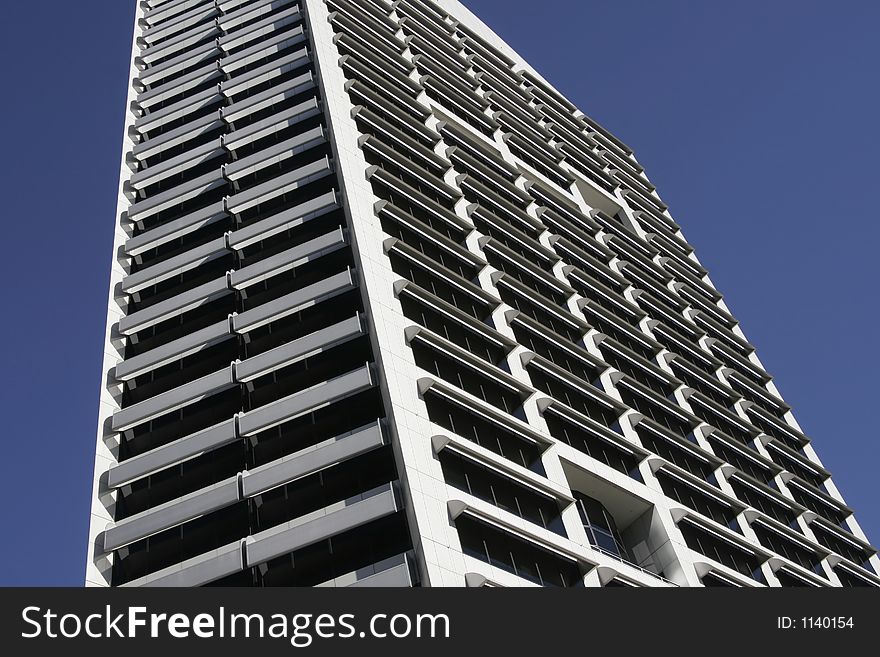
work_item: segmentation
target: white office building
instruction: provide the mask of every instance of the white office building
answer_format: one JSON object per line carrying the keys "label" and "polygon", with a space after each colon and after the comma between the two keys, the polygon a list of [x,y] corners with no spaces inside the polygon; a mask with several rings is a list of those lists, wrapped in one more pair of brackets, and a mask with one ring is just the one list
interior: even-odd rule
{"label": "white office building", "polygon": [[137,6],[109,297],[86,583],[95,586],[876,586],[879,559],[727,306],[629,147],[574,106],[458,1],[437,0],[141,0]]}

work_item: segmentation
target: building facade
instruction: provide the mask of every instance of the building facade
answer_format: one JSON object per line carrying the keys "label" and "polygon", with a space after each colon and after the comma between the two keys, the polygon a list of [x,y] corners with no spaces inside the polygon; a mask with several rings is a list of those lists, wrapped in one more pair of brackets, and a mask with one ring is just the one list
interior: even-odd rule
{"label": "building facade", "polygon": [[136,15],[107,325],[86,582],[97,586],[879,586],[880,561],[729,310],[629,147],[577,109],[461,4],[447,0],[140,0]]}

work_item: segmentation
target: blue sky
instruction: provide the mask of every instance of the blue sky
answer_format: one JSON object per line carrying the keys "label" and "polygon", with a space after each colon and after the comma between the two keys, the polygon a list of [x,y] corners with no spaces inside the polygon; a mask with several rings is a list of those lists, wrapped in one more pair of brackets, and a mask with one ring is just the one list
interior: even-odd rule
{"label": "blue sky", "polygon": [[[747,0],[731,3],[684,0],[543,0],[539,3],[471,0],[468,5],[576,104],[632,146],[782,391],[870,538],[880,543],[877,473],[880,452],[875,421],[878,357],[874,327],[878,324],[876,171],[880,136],[880,92],[877,85],[879,4],[861,1]],[[5,90],[0,108],[4,154],[0,161],[3,225],[2,280],[6,282],[2,334],[4,418],[0,524],[0,585],[79,585],[83,573],[105,308],[134,0],[96,0],[78,3],[6,3],[0,25],[0,74]]]}

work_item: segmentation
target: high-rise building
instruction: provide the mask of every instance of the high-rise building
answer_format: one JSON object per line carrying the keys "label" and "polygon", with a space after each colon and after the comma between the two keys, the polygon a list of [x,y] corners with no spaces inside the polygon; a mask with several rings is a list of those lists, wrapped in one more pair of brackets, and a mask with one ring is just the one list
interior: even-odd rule
{"label": "high-rise building", "polygon": [[137,9],[104,360],[87,574],[89,585],[422,586],[878,586],[880,561],[729,310],[629,147],[576,108],[462,5],[452,0],[141,0]]}

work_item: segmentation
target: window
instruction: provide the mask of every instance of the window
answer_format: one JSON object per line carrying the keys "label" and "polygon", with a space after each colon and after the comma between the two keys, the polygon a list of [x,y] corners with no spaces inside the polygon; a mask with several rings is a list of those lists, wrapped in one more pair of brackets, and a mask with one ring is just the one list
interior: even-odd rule
{"label": "window", "polygon": [[860,547],[846,540],[838,535],[834,532],[825,528],[819,523],[813,523],[811,527],[818,542],[825,547],[844,557],[854,563],[866,569],[871,570],[871,566],[868,561],[875,552],[874,550]]}
{"label": "window", "polygon": [[583,336],[587,331],[587,327],[581,328],[572,323],[567,322],[532,301],[522,294],[504,285],[499,287],[499,294],[504,302],[526,315],[536,322],[576,344],[581,343]]}
{"label": "window", "polygon": [[763,432],[779,441],[794,450],[800,450],[802,446],[802,442],[796,439],[772,423],[756,413],[749,413],[749,418],[751,423],[762,430]]}
{"label": "window", "polygon": [[725,587],[736,588],[737,586],[732,581],[718,575],[716,573],[710,572],[703,577],[701,581],[705,587]]}
{"label": "window", "polygon": [[637,588],[637,585],[617,577],[615,577],[603,585],[605,587]]}
{"label": "window", "polygon": [[446,429],[538,474],[545,474],[541,458],[542,449],[535,443],[528,441],[505,428],[443,398],[429,392],[424,398],[430,420]]}
{"label": "window", "polygon": [[666,460],[687,471],[693,475],[714,485],[714,473],[715,467],[713,463],[681,445],[673,439],[662,435],[658,431],[652,431],[645,426],[646,420],[635,427],[642,446]]}
{"label": "window", "polygon": [[767,494],[760,492],[756,489],[732,478],[729,482],[737,497],[751,506],[765,513],[779,522],[800,532],[796,519],[798,512]]}
{"label": "window", "polygon": [[781,586],[786,587],[809,587],[814,586],[805,580],[790,573],[784,570],[780,570],[775,573],[776,578],[779,580]]}
{"label": "window", "polygon": [[866,579],[859,577],[854,574],[840,568],[836,568],[835,571],[843,587],[865,587],[878,586],[870,582]]}
{"label": "window", "polygon": [[827,478],[824,474],[807,466],[797,459],[784,451],[783,448],[775,443],[769,443],[768,448],[774,461],[801,479],[819,490],[825,492],[824,483]]}
{"label": "window", "polygon": [[598,331],[611,337],[616,341],[638,354],[647,360],[652,361],[657,352],[655,348],[646,345],[605,319],[600,317],[594,312],[589,312],[589,308],[585,306],[584,310],[588,315],[588,322]]}
{"label": "window", "polygon": [[624,403],[640,413],[665,427],[683,438],[688,439],[694,429],[690,423],[680,418],[647,397],[636,393],[624,386],[618,386],[618,390]]}
{"label": "window", "polygon": [[693,523],[686,520],[678,524],[688,546],[692,549],[730,568],[759,582],[766,583],[760,568],[762,561],[756,554],[712,534]]}
{"label": "window", "polygon": [[759,482],[767,484],[773,480],[773,470],[752,459],[748,458],[743,454],[729,446],[714,436],[710,436],[706,439],[710,442],[713,451],[717,456],[735,467],[742,472],[750,476]]}
{"label": "window", "polygon": [[560,344],[560,338],[550,338],[541,336],[519,323],[515,323],[512,327],[518,342],[544,358],[574,375],[583,381],[601,389],[599,382],[599,377],[604,368],[588,360],[586,356],[579,357],[564,348],[571,346]]}
{"label": "window", "polygon": [[696,511],[724,526],[734,531],[742,533],[736,518],[739,512],[738,508],[730,506],[722,501],[679,480],[660,470],[656,475],[664,493],[687,507]]}
{"label": "window", "polygon": [[617,424],[619,413],[615,408],[608,408],[572,385],[550,376],[532,366],[531,362],[528,371],[533,385],[538,389],[602,425],[619,433],[619,425]]}
{"label": "window", "polygon": [[515,415],[520,410],[522,403],[519,393],[509,389],[487,375],[471,367],[463,365],[464,361],[457,359],[435,350],[415,340],[411,346],[416,365],[430,372],[461,389],[506,412]]}
{"label": "window", "polygon": [[613,517],[600,502],[577,491],[573,491],[576,506],[589,541],[591,545],[620,559],[630,562],[634,560],[620,535]]}
{"label": "window", "polygon": [[[382,225],[384,232],[399,239],[412,248],[466,280],[473,281],[479,271],[480,267],[465,259],[451,247],[442,243],[441,238],[429,239],[406,225],[383,218]],[[421,231],[430,235],[432,231],[426,227]],[[414,224],[419,222],[413,220]]]}
{"label": "window", "polygon": [[445,449],[440,455],[440,460],[446,482],[451,485],[479,498],[489,502],[500,508],[562,536],[566,536],[557,501],[518,484],[499,473]]}
{"label": "window", "polygon": [[[736,440],[740,443],[747,446],[751,443],[753,436],[746,428],[719,410],[710,405],[700,398],[700,394],[695,394],[689,400],[691,407],[696,415],[713,426],[721,430],[727,435]],[[745,423],[745,421],[741,420],[738,422]]]}
{"label": "window", "polygon": [[548,413],[544,416],[552,436],[579,451],[608,465],[613,468],[641,482],[642,479],[638,469],[638,465],[641,459],[632,453],[616,446],[609,440],[580,427],[557,416]]}
{"label": "window", "polygon": [[481,301],[437,275],[427,267],[403,257],[398,253],[392,252],[390,256],[391,265],[394,272],[412,282],[459,309],[482,321],[490,315],[492,306],[485,302]]}
{"label": "window", "polygon": [[412,297],[408,296],[401,298],[401,306],[405,316],[461,347],[470,353],[492,364],[501,363],[508,349],[488,340],[475,330],[471,329],[464,324],[452,319],[447,315]]}
{"label": "window", "polygon": [[500,248],[496,251],[486,247],[485,251],[487,260],[490,265],[515,279],[541,297],[563,308],[564,309],[568,295],[518,264],[511,258],[502,257],[498,255]]}
{"label": "window", "polygon": [[[710,386],[699,377],[681,365],[680,361],[684,360],[680,354],[671,362],[671,366],[675,371],[675,375],[680,379],[689,387],[699,392],[723,407],[728,408],[731,403],[732,396],[725,394],[715,388]],[[689,363],[689,367],[697,368]]]}
{"label": "window", "polygon": [[674,385],[661,381],[659,377],[652,374],[644,368],[638,366],[630,359],[612,350],[605,342],[600,343],[599,347],[605,361],[616,369],[649,388],[664,398],[669,398],[673,391]]}
{"label": "window", "polygon": [[754,523],[752,528],[761,544],[796,563],[808,570],[812,571],[824,577],[824,571],[821,566],[822,556],[803,545],[781,534],[769,529],[758,523]]}
{"label": "window", "polygon": [[846,520],[851,514],[845,509],[837,507],[825,502],[822,498],[809,492],[805,489],[798,486],[796,481],[791,481],[788,486],[788,490],[795,501],[799,504],[815,512],[822,517],[834,524],[845,527]]}
{"label": "window", "polygon": [[583,586],[582,576],[576,563],[553,553],[504,531],[463,515],[455,521],[464,554],[543,586],[572,587]]}

